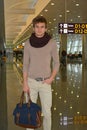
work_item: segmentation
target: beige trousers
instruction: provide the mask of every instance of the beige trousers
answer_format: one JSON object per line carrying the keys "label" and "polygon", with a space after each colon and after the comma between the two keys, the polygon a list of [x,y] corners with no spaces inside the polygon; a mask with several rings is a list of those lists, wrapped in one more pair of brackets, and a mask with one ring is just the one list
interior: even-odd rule
{"label": "beige trousers", "polygon": [[[43,130],[51,130],[51,112],[52,100],[52,96],[51,85],[44,83],[40,82],[42,81],[37,81],[33,79],[29,78],[28,79],[28,83],[30,90],[30,95],[31,99],[35,104],[37,102],[38,94],[39,93],[41,103],[43,116],[44,116],[43,119]],[[28,128],[25,130],[32,130],[34,129],[30,129]],[[28,101],[27,96],[26,94],[26,101]]]}

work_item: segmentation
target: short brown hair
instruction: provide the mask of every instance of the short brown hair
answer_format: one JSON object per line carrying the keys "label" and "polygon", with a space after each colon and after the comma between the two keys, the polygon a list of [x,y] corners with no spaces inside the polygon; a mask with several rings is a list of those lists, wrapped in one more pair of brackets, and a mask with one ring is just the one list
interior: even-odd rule
{"label": "short brown hair", "polygon": [[45,27],[47,28],[47,20],[42,16],[38,16],[34,18],[32,22],[33,23],[33,27],[35,27],[35,24],[40,23],[45,23]]}

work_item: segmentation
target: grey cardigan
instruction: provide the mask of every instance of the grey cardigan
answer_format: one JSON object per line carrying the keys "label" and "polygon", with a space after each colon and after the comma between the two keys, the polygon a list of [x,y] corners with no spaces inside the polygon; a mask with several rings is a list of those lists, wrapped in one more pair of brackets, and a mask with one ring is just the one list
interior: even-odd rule
{"label": "grey cardigan", "polygon": [[24,49],[23,62],[23,72],[25,72],[29,75],[27,76],[34,79],[35,78],[41,77],[44,78],[52,76],[51,75],[51,57],[53,60],[52,59],[53,63],[53,70],[54,68],[57,72],[59,68],[59,54],[58,54],[56,42],[52,39],[50,39],[50,40],[47,45],[46,45],[43,47],[39,48],[35,48],[30,45],[29,41],[28,39],[25,43]]}

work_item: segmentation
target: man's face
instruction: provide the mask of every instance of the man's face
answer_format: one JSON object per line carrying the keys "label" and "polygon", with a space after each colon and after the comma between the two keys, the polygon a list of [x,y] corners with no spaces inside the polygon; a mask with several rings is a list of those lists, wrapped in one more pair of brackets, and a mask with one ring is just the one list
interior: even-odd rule
{"label": "man's face", "polygon": [[46,31],[47,29],[45,23],[44,23],[38,22],[40,23],[35,24],[35,27],[33,29],[35,33],[36,36],[38,37],[42,37]]}

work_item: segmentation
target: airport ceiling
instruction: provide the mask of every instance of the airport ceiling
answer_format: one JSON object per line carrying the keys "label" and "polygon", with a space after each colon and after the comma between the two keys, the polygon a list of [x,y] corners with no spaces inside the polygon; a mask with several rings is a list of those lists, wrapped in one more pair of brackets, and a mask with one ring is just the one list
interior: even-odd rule
{"label": "airport ceiling", "polygon": [[48,32],[54,34],[58,34],[58,23],[82,23],[80,22],[86,23],[87,21],[87,9],[86,4],[87,6],[87,0],[4,0],[5,10],[5,29],[6,45],[9,46],[14,46],[25,41],[29,36],[32,31],[32,25],[31,23],[33,18],[38,15],[42,15],[46,17],[48,22]]}

